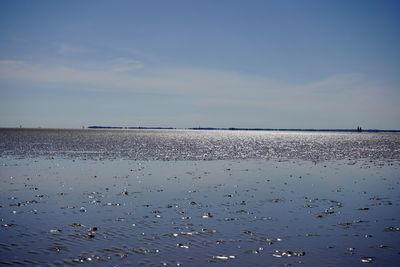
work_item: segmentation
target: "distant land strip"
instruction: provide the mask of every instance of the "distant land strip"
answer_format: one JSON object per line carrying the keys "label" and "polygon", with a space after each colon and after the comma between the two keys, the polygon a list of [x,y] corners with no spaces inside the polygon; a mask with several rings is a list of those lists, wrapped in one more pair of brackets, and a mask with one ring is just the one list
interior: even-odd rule
{"label": "distant land strip", "polygon": [[[145,130],[201,130],[211,130],[234,131],[291,131],[314,132],[361,132],[357,129],[321,129],[305,128],[307,129],[299,128],[243,128],[231,127],[227,128],[209,127],[180,128],[172,127],[146,127],[136,126],[132,127],[114,126],[88,126],[87,129],[122,129]],[[360,131],[363,132],[400,132],[400,130],[393,130],[371,129],[364,129]]]}

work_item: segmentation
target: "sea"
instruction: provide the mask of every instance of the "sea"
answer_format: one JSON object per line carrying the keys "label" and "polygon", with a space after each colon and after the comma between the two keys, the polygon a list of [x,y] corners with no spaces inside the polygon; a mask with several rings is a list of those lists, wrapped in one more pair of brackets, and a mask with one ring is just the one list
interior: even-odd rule
{"label": "sea", "polygon": [[0,129],[0,156],[5,157],[11,156],[30,158],[37,157],[46,158],[53,157],[91,159],[161,160],[221,160],[244,159],[296,159],[316,161],[339,159],[366,160],[400,160],[400,133],[311,132],[301,131],[297,132],[289,131],[285,132],[273,131],[181,130],[100,130],[32,129]]}
{"label": "sea", "polygon": [[400,266],[400,133],[387,132],[269,131],[103,129],[0,129],[0,266],[18,265],[25,266],[309,266]]}

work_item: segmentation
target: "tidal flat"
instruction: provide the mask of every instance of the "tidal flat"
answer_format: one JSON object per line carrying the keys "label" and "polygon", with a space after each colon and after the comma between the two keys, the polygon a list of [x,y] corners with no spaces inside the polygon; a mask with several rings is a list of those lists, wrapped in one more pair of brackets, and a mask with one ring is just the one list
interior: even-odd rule
{"label": "tidal flat", "polygon": [[[343,156],[329,157],[331,150],[316,150],[311,158],[286,154],[279,157],[279,147],[283,142],[286,150],[296,146],[298,136],[283,135],[260,137],[260,133],[245,133],[241,139],[251,137],[255,148],[266,147],[276,155],[258,151],[258,156],[246,156],[246,150],[242,150],[243,157],[194,159],[190,157],[171,160],[161,159],[133,158],[115,155],[109,156],[112,150],[88,149],[73,151],[68,140],[61,150],[51,138],[40,144],[42,150],[32,150],[32,140],[21,130],[23,137],[1,141],[2,155],[0,159],[0,265],[53,266],[75,265],[128,266],[400,266],[400,168],[398,135],[383,136],[382,150],[376,149],[374,140],[382,141],[378,135],[347,134],[353,143],[339,135],[336,153]],[[169,150],[163,154],[174,155],[188,149],[194,156],[204,154],[186,146],[194,140],[208,141],[207,137],[201,138],[200,132],[189,140],[177,136],[172,144],[185,145],[179,152]],[[214,149],[210,146],[208,155],[227,155],[244,144],[235,140]],[[146,148],[151,155],[168,143],[157,141],[157,131],[154,136],[150,135],[151,144],[144,142],[140,149]],[[354,142],[367,142],[362,153],[350,153],[346,144],[361,145]],[[307,147],[324,146],[334,148],[328,142],[318,143],[305,143],[304,151],[298,151],[299,155],[308,155]],[[320,136],[303,134],[301,138],[319,140]],[[208,137],[224,139],[217,133],[207,133]],[[138,137],[124,132],[124,140]],[[132,145],[130,153],[141,156]],[[324,132],[321,138],[333,139]],[[247,146],[248,151],[256,151]]]}

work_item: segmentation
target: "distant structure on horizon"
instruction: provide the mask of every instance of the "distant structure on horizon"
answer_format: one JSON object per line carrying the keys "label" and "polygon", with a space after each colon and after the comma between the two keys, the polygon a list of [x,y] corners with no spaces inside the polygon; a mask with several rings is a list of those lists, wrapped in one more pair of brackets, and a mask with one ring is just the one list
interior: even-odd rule
{"label": "distant structure on horizon", "polygon": [[363,132],[367,133],[376,132],[391,132],[400,133],[400,128],[399,130],[377,129],[364,129],[363,130],[361,126],[357,126],[357,128],[341,129],[340,128],[336,129],[335,128],[331,129],[306,128],[240,128],[232,127],[228,128],[218,127],[206,127],[184,128],[169,127],[153,126],[148,127],[144,126],[133,126],[129,127],[125,126],[110,126],[93,125],[89,126],[85,126],[85,129],[111,129],[134,130],[201,130],[212,130],[235,131],[289,131],[293,132],[297,131],[308,132]]}

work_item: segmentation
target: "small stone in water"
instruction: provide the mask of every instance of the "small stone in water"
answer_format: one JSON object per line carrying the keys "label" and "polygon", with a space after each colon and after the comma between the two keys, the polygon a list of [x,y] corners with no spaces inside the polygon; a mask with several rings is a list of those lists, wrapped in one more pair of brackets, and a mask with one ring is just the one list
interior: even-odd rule
{"label": "small stone in water", "polygon": [[391,226],[384,229],[386,230],[383,231],[388,232],[395,232],[400,231],[400,227],[395,227]]}
{"label": "small stone in water", "polygon": [[178,247],[187,249],[190,247],[188,245],[179,243],[177,245]]}
{"label": "small stone in water", "polygon": [[305,256],[306,253],[303,251],[296,252],[292,251],[286,251],[280,252],[279,250],[275,250],[275,253],[272,255],[275,257],[288,257],[295,256],[300,257]]}
{"label": "small stone in water", "polygon": [[205,213],[202,217],[203,218],[211,218],[214,216],[209,212]]}
{"label": "small stone in water", "polygon": [[92,233],[94,232],[89,232],[87,236],[89,238],[93,238],[96,236]]}
{"label": "small stone in water", "polygon": [[224,260],[233,259],[235,258],[235,256],[231,256],[217,255],[218,256],[213,256],[214,259]]}
{"label": "small stone in water", "polygon": [[365,263],[369,263],[373,262],[373,259],[375,258],[371,257],[362,257],[361,260],[361,262]]}
{"label": "small stone in water", "polygon": [[70,226],[75,227],[80,227],[85,226],[79,223],[73,223],[71,224],[70,225]]}

